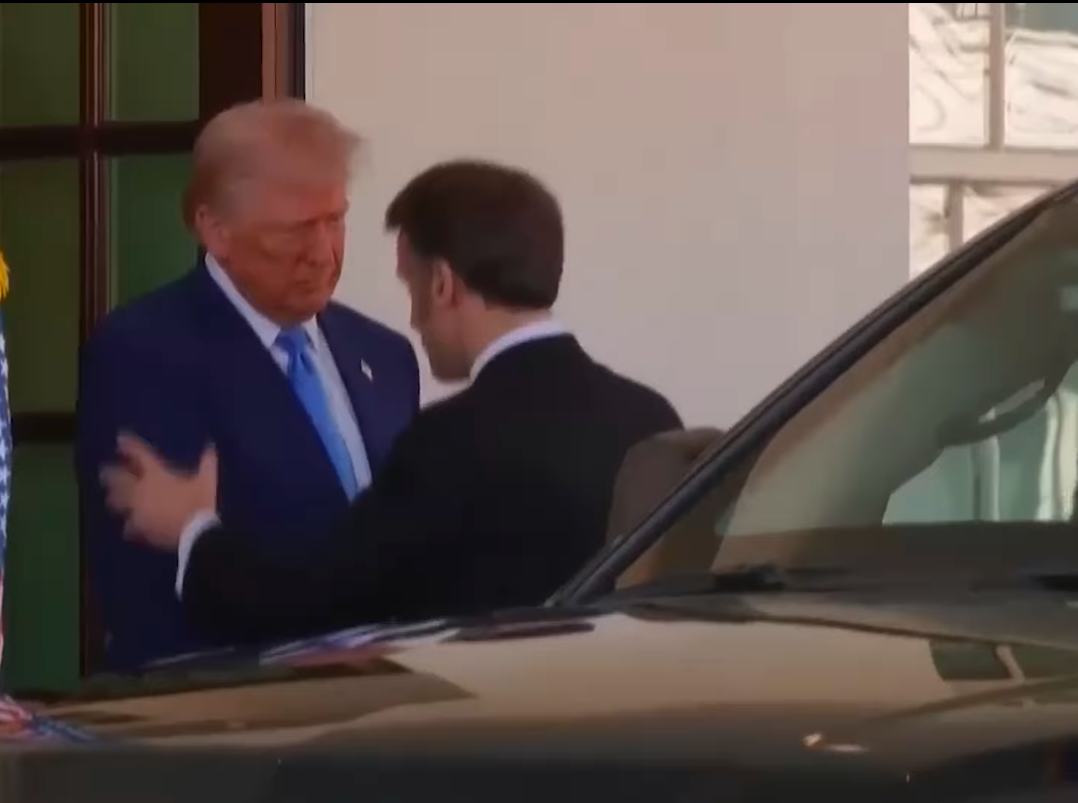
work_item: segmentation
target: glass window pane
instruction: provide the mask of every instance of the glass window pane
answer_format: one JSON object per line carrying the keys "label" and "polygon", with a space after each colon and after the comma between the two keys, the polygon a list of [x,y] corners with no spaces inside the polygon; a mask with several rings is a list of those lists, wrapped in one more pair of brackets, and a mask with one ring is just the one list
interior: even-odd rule
{"label": "glass window pane", "polygon": [[7,350],[10,364],[10,395],[13,412],[73,412],[76,393],[79,326],[79,177],[76,159],[0,164],[0,244],[11,270],[10,296],[4,301]]}
{"label": "glass window pane", "polygon": [[79,118],[80,53],[79,42],[80,18],[78,3],[0,3],[0,125],[17,126],[78,123]]}
{"label": "glass window pane", "polygon": [[198,4],[176,3],[111,3],[107,5],[109,17],[109,60],[108,115],[110,119],[122,121],[162,121],[193,120],[199,118],[199,65]]}
{"label": "glass window pane", "polygon": [[910,185],[910,237],[911,277],[916,276],[932,266],[950,250],[946,204],[947,191],[944,185]]}
{"label": "glass window pane", "polygon": [[1006,3],[1006,58],[1005,75],[1006,87],[1005,140],[1008,145],[1040,148],[1078,149],[1078,3]]}
{"label": "glass window pane", "polygon": [[909,29],[910,141],[917,144],[983,145],[987,142],[986,110],[987,86],[986,80],[989,28],[986,4],[956,3],[910,3]]}
{"label": "glass window pane", "polygon": [[61,692],[78,681],[80,642],[80,583],[77,494],[71,446],[60,444],[24,444],[14,448],[12,493],[8,527],[7,565],[3,610],[8,634],[2,659],[4,688],[27,688]]}
{"label": "glass window pane", "polygon": [[111,159],[108,167],[110,208],[109,234],[112,304],[123,304],[148,292],[190,270],[196,257],[196,244],[182,223],[181,202],[189,171],[190,154],[124,156]]}
{"label": "glass window pane", "polygon": [[965,186],[963,193],[963,235],[965,240],[969,240],[1006,216],[1032,201],[1046,191],[1045,187],[981,184]]}

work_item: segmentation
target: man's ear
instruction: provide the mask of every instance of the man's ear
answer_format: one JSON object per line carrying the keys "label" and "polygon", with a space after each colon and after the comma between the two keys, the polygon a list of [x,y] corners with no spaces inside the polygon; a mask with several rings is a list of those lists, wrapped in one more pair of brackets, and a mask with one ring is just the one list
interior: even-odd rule
{"label": "man's ear", "polygon": [[200,205],[195,213],[194,224],[199,241],[204,244],[208,251],[224,256],[228,253],[230,237],[228,228],[220,218],[216,215],[205,205]]}
{"label": "man's ear", "polygon": [[439,259],[432,262],[432,300],[437,306],[448,307],[455,306],[460,303],[463,288],[458,277],[445,260]]}

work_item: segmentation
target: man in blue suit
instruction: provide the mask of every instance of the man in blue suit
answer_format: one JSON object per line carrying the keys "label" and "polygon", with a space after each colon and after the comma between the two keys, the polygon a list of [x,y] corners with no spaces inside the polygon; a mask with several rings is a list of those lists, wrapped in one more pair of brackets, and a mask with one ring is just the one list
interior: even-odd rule
{"label": "man in blue suit", "polygon": [[105,632],[108,669],[122,671],[205,647],[186,625],[175,592],[177,559],[125,539],[122,521],[107,509],[99,479],[100,466],[114,455],[119,432],[136,431],[171,460],[193,468],[206,447],[213,443],[219,455],[221,504],[231,518],[263,534],[268,547],[285,555],[310,548],[309,533],[326,532],[364,489],[420,406],[417,358],[408,338],[331,300],[341,272],[350,170],[359,140],[330,116],[299,101],[246,104],[226,111],[207,125],[195,146],[191,180],[184,207],[186,220],[205,252],[191,274],[111,314],[82,351],[76,456],[93,587]]}

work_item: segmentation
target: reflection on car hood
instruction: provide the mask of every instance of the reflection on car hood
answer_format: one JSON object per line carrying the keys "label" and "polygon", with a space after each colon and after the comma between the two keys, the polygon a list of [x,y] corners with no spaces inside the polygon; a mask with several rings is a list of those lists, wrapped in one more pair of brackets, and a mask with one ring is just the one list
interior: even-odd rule
{"label": "reflection on car hood", "polygon": [[[910,712],[914,707],[948,701],[961,708],[972,691],[1024,695],[1038,683],[1078,680],[1078,610],[1067,598],[1047,595],[961,596],[930,601],[860,595],[784,595],[694,597],[563,615],[555,611],[469,626],[433,622],[412,630],[369,629],[293,645],[263,655],[266,677],[251,676],[249,702],[232,711],[225,701],[245,696],[227,677],[243,662],[219,666],[206,661],[204,682],[194,669],[183,669],[202,690],[54,706],[45,712],[98,734],[122,737],[232,742],[310,739],[318,733],[407,731],[415,724],[428,733],[442,723],[455,727],[508,723],[547,723],[616,714],[653,716],[707,706],[739,710],[764,705],[792,712],[803,705],[834,708],[851,725],[870,713]],[[313,706],[304,705],[304,734],[285,715],[291,687],[305,688],[297,697],[330,696],[333,722],[319,722]],[[968,701],[977,710],[984,706],[979,694]]]}
{"label": "reflection on car hood", "polygon": [[390,628],[337,635],[338,644],[298,645],[263,657],[260,668],[239,686],[211,662],[187,677],[196,688],[171,691],[165,679],[156,693],[53,704],[35,712],[103,740],[174,748],[256,747],[276,751],[300,747],[419,758],[506,760],[716,761],[774,769],[815,766],[878,772],[903,778],[973,760],[994,760],[1031,744],[1052,752],[1053,767],[1078,729],[1078,610],[1066,596],[982,594],[930,600],[873,595],[779,595],[694,597],[565,614],[555,610],[468,627],[433,622],[404,635]]}

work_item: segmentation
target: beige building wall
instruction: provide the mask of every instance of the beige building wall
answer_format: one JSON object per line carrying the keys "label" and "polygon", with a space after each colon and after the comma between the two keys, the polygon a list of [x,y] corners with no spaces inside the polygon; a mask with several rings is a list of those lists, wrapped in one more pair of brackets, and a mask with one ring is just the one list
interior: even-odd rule
{"label": "beige building wall", "polygon": [[[789,373],[909,277],[907,4],[586,4],[518,3],[478,4],[308,4],[308,96],[356,126],[371,142],[363,177],[356,186],[341,299],[407,330],[407,301],[393,274],[392,242],[381,232],[382,211],[392,195],[409,177],[438,159],[460,156],[492,157],[524,165],[549,182],[562,199],[568,227],[568,265],[558,312],[597,357],[664,390],[691,423],[728,425]],[[446,391],[427,381],[428,400]]]}

